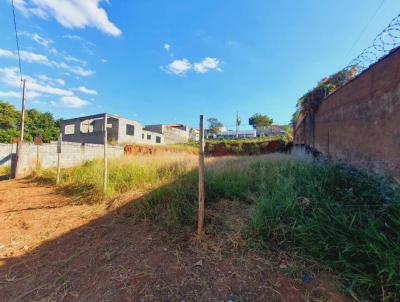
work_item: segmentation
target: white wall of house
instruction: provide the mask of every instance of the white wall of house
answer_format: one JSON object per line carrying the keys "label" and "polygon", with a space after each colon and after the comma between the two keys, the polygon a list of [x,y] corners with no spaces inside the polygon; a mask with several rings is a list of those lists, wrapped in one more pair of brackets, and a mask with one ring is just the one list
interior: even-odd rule
{"label": "white wall of house", "polygon": [[[163,144],[166,143],[162,134],[146,130],[144,130],[144,125],[139,122],[112,115],[108,115],[107,122],[108,141],[115,144],[147,144],[152,145]],[[104,116],[100,115],[96,115],[94,116],[89,116],[86,121],[84,117],[63,121],[61,125],[61,129],[63,140],[69,142],[103,144],[104,140],[103,132],[104,126]]]}

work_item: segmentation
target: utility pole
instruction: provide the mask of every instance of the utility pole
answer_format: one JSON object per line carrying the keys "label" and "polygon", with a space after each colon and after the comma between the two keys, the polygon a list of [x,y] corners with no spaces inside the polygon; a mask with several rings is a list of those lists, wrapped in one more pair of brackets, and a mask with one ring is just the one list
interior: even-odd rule
{"label": "utility pole", "polygon": [[237,111],[236,120],[236,137],[238,140],[239,134],[239,127],[241,123],[241,120],[238,114],[238,113]]}
{"label": "utility pole", "polygon": [[203,123],[204,116],[200,114],[200,124],[199,150],[199,173],[198,196],[198,227],[197,232],[200,239],[204,233],[204,226],[205,206],[205,188],[204,183],[205,179],[204,172],[205,174],[204,159],[204,121]]}
{"label": "utility pole", "polygon": [[24,138],[24,130],[25,112],[25,93],[26,79],[23,79],[22,82],[22,104],[21,115],[20,132],[20,141],[22,142]]}
{"label": "utility pole", "polygon": [[107,154],[107,146],[108,142],[107,135],[107,114],[105,114],[104,117],[104,131],[103,129],[104,137],[104,162],[103,181],[103,194],[104,198],[106,196],[107,186],[108,169]]}
{"label": "utility pole", "polygon": [[20,138],[18,142],[17,143],[17,149],[15,165],[15,172],[14,174],[15,178],[18,178],[20,173],[21,165],[20,159],[21,157],[21,152],[24,136],[24,132],[25,112],[25,95],[26,79],[22,79],[22,103],[20,121]]}

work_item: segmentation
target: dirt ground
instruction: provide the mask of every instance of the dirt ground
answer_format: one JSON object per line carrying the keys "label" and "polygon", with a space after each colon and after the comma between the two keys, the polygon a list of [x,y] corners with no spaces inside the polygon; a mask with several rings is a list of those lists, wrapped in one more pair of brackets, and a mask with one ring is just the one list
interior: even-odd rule
{"label": "dirt ground", "polygon": [[221,301],[347,301],[337,290],[335,279],[328,273],[316,273],[312,268],[305,276],[297,261],[285,254],[261,253],[248,248],[242,235],[250,207],[237,202],[222,201],[207,211],[208,221],[207,237],[198,241],[190,230],[183,235],[174,235],[148,222],[134,222],[126,214],[128,201],[139,197],[126,195],[122,198],[99,205],[76,205],[71,199],[49,186],[40,185],[28,180],[13,181],[0,181],[0,301]]}

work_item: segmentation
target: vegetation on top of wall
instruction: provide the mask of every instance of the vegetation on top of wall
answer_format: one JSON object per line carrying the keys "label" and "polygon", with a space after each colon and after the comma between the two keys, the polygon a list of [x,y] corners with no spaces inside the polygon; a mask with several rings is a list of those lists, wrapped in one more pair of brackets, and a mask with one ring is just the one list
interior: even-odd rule
{"label": "vegetation on top of wall", "polygon": [[[43,113],[35,109],[30,109],[26,111],[24,134],[24,140],[31,141],[37,136],[41,136],[44,142],[49,142],[53,140],[56,140],[60,132],[59,121],[56,121],[51,113],[47,112]],[[19,137],[20,119],[20,111],[16,110],[15,106],[6,102],[0,101],[0,143],[10,143],[14,141]]]}
{"label": "vegetation on top of wall", "polygon": [[295,124],[300,112],[306,115],[312,115],[316,111],[323,100],[334,92],[339,88],[343,86],[352,79],[354,78],[358,70],[356,66],[350,67],[352,68],[344,69],[328,77],[326,77],[319,81],[316,87],[315,87],[299,99],[296,106],[296,111],[292,117],[292,124]]}

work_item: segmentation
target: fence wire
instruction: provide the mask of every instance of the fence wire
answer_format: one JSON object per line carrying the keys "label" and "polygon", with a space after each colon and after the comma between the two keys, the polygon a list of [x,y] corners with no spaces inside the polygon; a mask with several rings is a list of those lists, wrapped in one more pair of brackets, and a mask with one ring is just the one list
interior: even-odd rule
{"label": "fence wire", "polygon": [[390,53],[394,49],[400,46],[400,13],[391,21],[389,25],[378,34],[373,41],[372,45],[363,50],[355,59],[353,59],[345,69],[350,69],[353,67],[357,67],[357,74],[361,73],[384,56]]}

